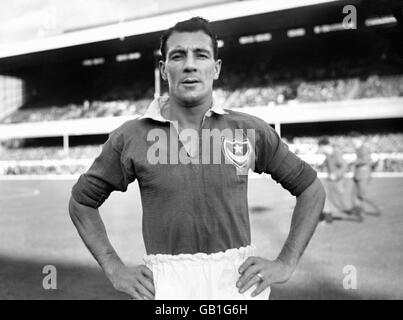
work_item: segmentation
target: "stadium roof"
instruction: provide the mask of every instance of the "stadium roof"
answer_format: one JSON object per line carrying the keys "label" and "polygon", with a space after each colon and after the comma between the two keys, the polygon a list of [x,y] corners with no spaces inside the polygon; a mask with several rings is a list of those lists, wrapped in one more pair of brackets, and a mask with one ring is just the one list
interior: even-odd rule
{"label": "stadium roof", "polygon": [[84,59],[143,50],[149,52],[158,48],[160,33],[177,22],[195,16],[202,16],[212,21],[212,28],[220,37],[225,38],[237,37],[293,28],[333,23],[341,23],[344,17],[343,7],[347,5],[355,5],[360,18],[376,14],[390,14],[393,8],[402,4],[400,0],[299,0],[249,0],[245,1],[228,2],[201,8],[191,9],[142,18],[125,22],[66,33],[57,36],[6,45],[0,45],[0,72],[5,73],[15,73],[21,68],[62,63],[69,60]]}
{"label": "stadium roof", "polygon": [[63,48],[73,46],[121,38],[156,32],[167,29],[179,21],[188,19],[193,16],[201,16],[207,18],[212,22],[225,20],[290,9],[295,8],[334,2],[339,2],[339,0],[285,0],[277,1],[255,0],[232,2],[194,9],[187,9],[182,11],[138,19],[130,21],[67,33],[51,37],[14,43],[7,45],[0,45],[0,58],[10,57],[25,54]]}

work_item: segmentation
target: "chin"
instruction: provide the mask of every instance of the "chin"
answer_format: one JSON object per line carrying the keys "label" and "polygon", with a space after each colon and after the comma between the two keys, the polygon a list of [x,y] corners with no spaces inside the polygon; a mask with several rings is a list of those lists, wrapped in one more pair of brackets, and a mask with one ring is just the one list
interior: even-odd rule
{"label": "chin", "polygon": [[179,99],[185,103],[187,105],[194,105],[199,103],[204,99],[199,95],[184,95],[179,97]]}

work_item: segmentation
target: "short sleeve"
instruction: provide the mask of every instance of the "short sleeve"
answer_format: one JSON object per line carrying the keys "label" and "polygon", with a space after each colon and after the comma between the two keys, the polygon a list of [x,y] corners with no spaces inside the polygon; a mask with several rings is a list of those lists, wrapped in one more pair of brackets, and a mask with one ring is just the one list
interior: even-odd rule
{"label": "short sleeve", "polygon": [[135,170],[130,160],[125,160],[124,153],[124,140],[123,133],[118,129],[111,133],[108,139],[103,146],[100,155],[96,158],[87,172],[80,176],[77,182],[72,189],[72,197],[79,203],[94,208],[100,207],[113,191],[126,191],[129,184],[135,180]]}
{"label": "short sleeve", "polygon": [[317,173],[312,167],[289,150],[288,146],[283,142],[275,130],[269,125],[266,122],[263,129],[259,131],[256,143],[256,158],[255,171],[258,173],[266,173],[271,175],[271,177],[285,189],[295,196],[299,196],[306,188],[310,186],[317,177]]}

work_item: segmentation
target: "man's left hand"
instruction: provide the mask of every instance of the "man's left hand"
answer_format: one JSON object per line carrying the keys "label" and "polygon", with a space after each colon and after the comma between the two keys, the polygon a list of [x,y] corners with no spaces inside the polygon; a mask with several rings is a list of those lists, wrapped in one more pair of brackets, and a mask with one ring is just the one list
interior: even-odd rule
{"label": "man's left hand", "polygon": [[261,257],[248,257],[245,261],[239,268],[239,272],[241,275],[236,284],[240,293],[243,293],[257,283],[257,288],[252,292],[252,297],[256,296],[272,284],[279,283],[283,283],[289,280],[294,270],[294,268],[279,260],[272,261]]}

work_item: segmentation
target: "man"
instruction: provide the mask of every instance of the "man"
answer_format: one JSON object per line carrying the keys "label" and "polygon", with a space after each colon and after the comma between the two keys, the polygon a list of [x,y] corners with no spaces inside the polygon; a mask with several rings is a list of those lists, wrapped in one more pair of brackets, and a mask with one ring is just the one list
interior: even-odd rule
{"label": "man", "polygon": [[345,177],[348,170],[347,162],[343,158],[343,154],[339,148],[331,144],[328,138],[325,137],[320,139],[318,143],[319,147],[325,156],[325,160],[324,164],[328,172],[328,176],[324,184],[327,196],[326,199],[323,214],[320,218],[330,223],[335,219],[342,219],[358,221],[362,221],[362,218],[359,212],[354,206],[352,198],[353,187],[349,180]]}
{"label": "man", "polygon": [[[370,199],[368,195],[368,188],[371,180],[372,166],[371,152],[369,147],[367,145],[363,140],[358,132],[352,132],[350,136],[356,150],[356,159],[354,163],[354,173],[353,178],[355,189],[355,197],[356,205],[362,209],[366,214],[375,216],[379,216],[381,213],[381,211],[377,204]],[[372,209],[366,210],[364,209],[369,206]]]}
{"label": "man", "polygon": [[[143,116],[124,124],[111,134],[102,151],[86,174],[82,175],[73,189],[69,207],[71,217],[81,237],[116,289],[131,295],[135,299],[268,299],[271,284],[285,282],[290,278],[314,231],[325,199],[324,190],[313,169],[290,152],[274,130],[262,120],[245,114],[223,109],[213,101],[213,83],[219,76],[222,62],[217,56],[217,41],[206,20],[199,17],[178,23],[161,36],[162,59],[160,66],[162,77],[169,84],[169,98],[155,99]],[[289,235],[277,259],[273,261],[255,256],[251,240],[247,200],[247,172],[250,168],[259,173],[269,173],[279,183],[297,197]],[[109,242],[98,209],[113,190],[126,191],[128,184],[136,179],[139,183],[143,207],[143,236],[147,254],[144,265],[140,265],[132,270],[125,266]],[[210,137],[219,132],[218,146],[209,152]]]}

